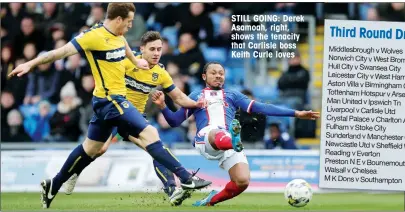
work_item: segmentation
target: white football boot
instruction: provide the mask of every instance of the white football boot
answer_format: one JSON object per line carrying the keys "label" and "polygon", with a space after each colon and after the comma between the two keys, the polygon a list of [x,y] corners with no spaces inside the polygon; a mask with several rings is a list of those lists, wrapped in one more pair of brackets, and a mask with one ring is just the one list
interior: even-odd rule
{"label": "white football boot", "polygon": [[63,187],[64,185],[65,194],[68,195],[72,194],[76,184],[79,176],[75,173],[64,183]]}

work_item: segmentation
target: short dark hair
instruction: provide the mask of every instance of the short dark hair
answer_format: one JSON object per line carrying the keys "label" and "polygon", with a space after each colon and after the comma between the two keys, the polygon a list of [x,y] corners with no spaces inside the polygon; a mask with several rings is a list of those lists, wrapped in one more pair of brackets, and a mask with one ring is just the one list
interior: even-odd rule
{"label": "short dark hair", "polygon": [[203,68],[203,74],[206,74],[207,70],[208,69],[210,65],[217,64],[219,65],[225,70],[224,66],[220,63],[215,61],[210,62],[206,63],[204,67]]}
{"label": "short dark hair", "polygon": [[159,32],[157,31],[149,31],[145,33],[141,38],[141,46],[143,46],[150,42],[156,41],[157,40],[161,40],[163,43],[163,40]]}
{"label": "short dark hair", "polygon": [[109,3],[107,9],[107,19],[112,20],[118,17],[122,17],[122,19],[124,19],[128,17],[129,12],[134,12],[135,14],[135,5],[132,3]]}

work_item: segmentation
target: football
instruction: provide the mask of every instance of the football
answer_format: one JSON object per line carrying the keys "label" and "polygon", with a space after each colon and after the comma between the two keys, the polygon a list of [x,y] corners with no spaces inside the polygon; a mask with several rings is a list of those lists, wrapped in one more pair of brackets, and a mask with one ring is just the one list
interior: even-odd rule
{"label": "football", "polygon": [[286,185],[284,194],[286,199],[291,206],[296,207],[303,207],[305,206],[311,201],[313,193],[311,186],[305,180],[301,179],[295,179],[291,181]]}

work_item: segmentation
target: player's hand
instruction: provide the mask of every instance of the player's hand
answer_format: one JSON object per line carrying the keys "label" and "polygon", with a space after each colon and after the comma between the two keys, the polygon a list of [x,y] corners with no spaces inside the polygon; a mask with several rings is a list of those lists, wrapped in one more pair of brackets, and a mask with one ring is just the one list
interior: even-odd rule
{"label": "player's hand", "polygon": [[196,107],[199,108],[206,108],[208,105],[208,101],[204,98],[200,98],[196,103]]}
{"label": "player's hand", "polygon": [[316,120],[316,119],[320,117],[320,113],[319,112],[307,111],[296,111],[295,113],[295,117],[302,119]]}
{"label": "player's hand", "polygon": [[137,59],[136,64],[137,62],[136,66],[140,69],[147,70],[149,70],[149,66],[148,62],[144,59]]}
{"label": "player's hand", "polygon": [[16,75],[19,77],[23,76],[24,75],[30,71],[32,67],[27,63],[25,63],[18,65],[8,76],[8,77],[12,77]]}
{"label": "player's hand", "polygon": [[161,91],[156,91],[151,94],[152,102],[159,106],[163,106],[165,101],[164,93]]}

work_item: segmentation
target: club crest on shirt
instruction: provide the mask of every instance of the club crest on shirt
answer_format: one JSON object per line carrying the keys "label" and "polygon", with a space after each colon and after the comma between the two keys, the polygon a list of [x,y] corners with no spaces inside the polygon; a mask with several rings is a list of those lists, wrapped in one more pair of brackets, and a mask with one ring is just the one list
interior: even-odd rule
{"label": "club crest on shirt", "polygon": [[124,108],[129,108],[129,105],[127,101],[125,101],[121,103]]}
{"label": "club crest on shirt", "polygon": [[152,72],[152,81],[157,81],[159,76],[160,75],[154,72],[153,74]]}

